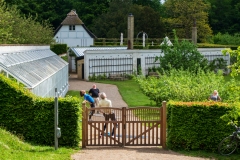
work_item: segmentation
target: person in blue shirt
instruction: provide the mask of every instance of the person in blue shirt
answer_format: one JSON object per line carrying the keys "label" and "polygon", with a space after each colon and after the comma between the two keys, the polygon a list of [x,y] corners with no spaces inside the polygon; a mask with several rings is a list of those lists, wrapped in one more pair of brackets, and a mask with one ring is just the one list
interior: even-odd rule
{"label": "person in blue shirt", "polygon": [[[95,105],[94,100],[88,93],[87,95],[85,90],[81,90],[80,92],[80,96],[85,98],[83,99],[85,100],[89,103],[90,103],[91,108],[95,108]],[[91,120],[91,118],[95,112],[95,110],[92,110],[89,115],[89,120]]]}

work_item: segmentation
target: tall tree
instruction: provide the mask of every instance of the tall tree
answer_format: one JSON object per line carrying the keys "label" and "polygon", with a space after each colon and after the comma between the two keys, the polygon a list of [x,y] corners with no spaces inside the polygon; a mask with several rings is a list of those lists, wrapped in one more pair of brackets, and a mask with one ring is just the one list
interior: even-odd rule
{"label": "tall tree", "polygon": [[48,20],[53,26],[55,28],[57,28],[65,17],[66,17],[66,14],[71,11],[73,5],[71,1],[72,0],[43,0],[39,1],[33,0],[5,0],[5,2],[9,5],[13,6],[14,5],[20,10],[23,15],[29,15],[33,16],[33,18],[37,17],[36,21],[40,22]]}
{"label": "tall tree", "polygon": [[89,28],[90,28],[94,25],[93,24],[94,19],[95,19],[102,14],[107,12],[109,8],[109,0],[84,0],[78,1],[72,0],[72,3],[78,14],[78,15],[85,25]]}
{"label": "tall tree", "polygon": [[163,28],[161,24],[160,15],[159,13],[155,11],[151,8],[147,6],[145,6],[133,4],[131,0],[111,0],[113,1],[109,3],[109,8],[108,12],[101,15],[95,20],[92,28],[91,28],[94,33],[97,37],[114,38],[120,37],[120,33],[123,33],[125,38],[127,35],[127,22],[128,14],[131,13],[134,15],[134,36],[136,36],[139,32],[144,31],[148,36],[149,37],[153,38],[158,37],[162,37],[164,32],[163,33]]}
{"label": "tall tree", "polygon": [[1,30],[0,43],[3,44],[50,44],[53,40],[53,29],[49,23],[47,22],[40,23],[35,20],[32,16],[21,16],[20,11],[14,7],[7,7],[4,1],[0,0],[0,14],[1,18],[0,25]]}
{"label": "tall tree", "polygon": [[147,6],[155,10],[155,11],[160,13],[162,5],[160,0],[133,0],[133,4],[142,5],[143,6]]}
{"label": "tall tree", "polygon": [[83,0],[79,1],[73,0],[43,0],[39,1],[33,0],[5,0],[7,4],[12,5],[16,5],[16,6],[24,15],[28,15],[37,16],[37,21],[40,22],[47,20],[52,24],[55,29],[57,28],[66,16],[72,9],[76,10],[79,16],[86,26],[91,26],[94,19],[103,13],[104,13],[108,10],[108,6],[109,0]]}
{"label": "tall tree", "polygon": [[177,34],[179,38],[191,38],[192,34],[192,26],[193,28],[195,22],[198,29],[198,40],[202,42],[205,42],[212,35],[212,31],[208,23],[208,13],[209,5],[202,0],[166,0],[164,4],[165,10],[166,13],[163,15],[166,15],[164,22],[170,33],[172,29],[176,29],[177,30]]}
{"label": "tall tree", "polygon": [[238,0],[207,0],[210,4],[211,6],[211,10],[209,10],[209,22],[215,34],[219,32],[223,33],[227,33],[228,32],[230,34],[236,33],[240,31],[240,26],[239,22],[240,18],[240,1]]}

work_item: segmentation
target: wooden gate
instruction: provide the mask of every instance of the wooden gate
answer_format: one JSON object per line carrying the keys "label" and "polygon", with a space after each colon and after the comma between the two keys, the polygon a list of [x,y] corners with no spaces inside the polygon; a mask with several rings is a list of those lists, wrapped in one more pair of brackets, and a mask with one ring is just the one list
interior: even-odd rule
{"label": "wooden gate", "polygon": [[[85,102],[82,103],[83,110],[82,127],[82,147],[84,148],[87,146],[161,146],[166,149],[166,103],[165,100],[160,108],[150,107],[126,108],[127,107],[119,108],[94,108],[95,112],[90,121],[89,116],[93,109],[87,108]],[[102,113],[105,110],[110,110],[115,116],[115,120],[106,121]],[[104,125],[106,125],[105,129],[104,131]]]}

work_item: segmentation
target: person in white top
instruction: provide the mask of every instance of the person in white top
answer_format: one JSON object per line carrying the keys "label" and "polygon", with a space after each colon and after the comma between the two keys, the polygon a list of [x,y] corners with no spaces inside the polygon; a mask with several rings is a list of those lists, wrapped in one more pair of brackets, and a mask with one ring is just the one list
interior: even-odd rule
{"label": "person in white top", "polygon": [[[105,97],[107,97],[105,93],[103,92],[101,93],[100,94],[100,98],[101,98],[99,102],[99,107],[110,107],[108,108],[112,107],[112,103],[111,100],[110,100]],[[116,121],[115,116],[115,112],[114,114],[112,109],[103,109],[99,111],[103,112],[103,116],[105,117],[105,121],[109,121],[110,117],[112,121]],[[112,136],[114,136],[114,127],[112,130]],[[104,132],[107,126],[107,124],[105,124],[104,127]]]}

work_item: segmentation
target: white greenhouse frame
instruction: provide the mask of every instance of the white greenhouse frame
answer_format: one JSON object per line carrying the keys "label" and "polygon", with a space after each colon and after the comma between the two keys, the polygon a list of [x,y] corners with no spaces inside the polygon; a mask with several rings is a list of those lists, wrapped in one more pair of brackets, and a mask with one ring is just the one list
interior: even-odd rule
{"label": "white greenhouse frame", "polygon": [[67,93],[69,84],[68,83],[68,76],[69,78],[68,69],[68,63],[60,57],[50,50],[50,46],[41,46],[43,47],[36,46],[35,50],[33,46],[29,47],[25,46],[11,47],[11,46],[6,49],[0,45],[0,49],[4,49],[0,53],[0,71],[5,72],[7,76],[11,76],[21,83],[33,93],[38,96],[43,97],[55,97],[55,88],[57,88],[58,96],[64,97]]}

